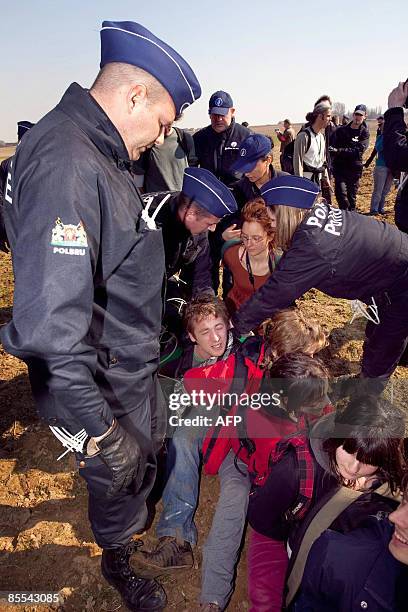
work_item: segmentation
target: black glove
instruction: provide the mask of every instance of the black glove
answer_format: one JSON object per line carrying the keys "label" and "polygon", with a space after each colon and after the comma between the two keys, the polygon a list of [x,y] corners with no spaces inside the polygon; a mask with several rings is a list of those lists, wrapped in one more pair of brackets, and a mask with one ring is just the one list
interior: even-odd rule
{"label": "black glove", "polygon": [[109,434],[101,440],[96,443],[100,451],[100,457],[112,472],[112,483],[107,493],[107,497],[113,497],[128,487],[133,483],[135,493],[139,490],[142,484],[146,465],[146,459],[136,439],[131,435],[115,421]]}

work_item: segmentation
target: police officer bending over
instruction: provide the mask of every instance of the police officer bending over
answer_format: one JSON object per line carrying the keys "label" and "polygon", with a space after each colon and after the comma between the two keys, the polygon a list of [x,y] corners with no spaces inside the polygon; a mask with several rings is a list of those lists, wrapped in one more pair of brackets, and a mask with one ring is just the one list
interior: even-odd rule
{"label": "police officer bending over", "polygon": [[[314,204],[318,189],[310,180],[286,175],[266,183],[261,190],[262,196],[268,205],[277,205],[277,227],[275,236],[277,243],[285,252],[274,273],[264,285],[237,311],[232,320],[238,333],[247,333],[277,311],[286,308],[295,300],[314,287],[333,297],[362,301],[371,306],[372,320],[367,323],[362,365],[362,377],[387,379],[392,374],[407,343],[408,335],[408,236],[389,224],[348,211],[333,208],[324,203]],[[299,209],[299,223],[290,233],[285,225],[285,206],[291,206]],[[374,383],[373,387],[380,389],[382,384]]]}
{"label": "police officer bending over", "polygon": [[13,165],[11,183],[12,206],[6,201],[6,226],[12,250],[15,281],[13,321],[2,330],[1,339],[7,351],[27,361],[33,393],[41,414],[68,448],[75,450],[80,473],[86,480],[89,493],[89,516],[96,541],[102,549],[102,574],[121,594],[130,610],[161,610],[167,599],[159,583],[136,576],[129,564],[133,533],[144,528],[147,514],[145,500],[154,483],[156,467],[151,428],[154,377],[158,362],[162,283],[165,275],[162,233],[142,218],[143,205],[131,171],[132,163],[146,147],[163,142],[164,129],[201,94],[200,86],[188,63],[169,46],[137,23],[104,21],[101,32],[102,59],[100,73],[89,91],[74,83],[67,90],[60,103],[27,134],[17,150]]}
{"label": "police officer bending over", "polygon": [[183,179],[182,191],[178,193],[164,192],[144,195],[145,209],[149,215],[155,217],[155,222],[162,230],[165,254],[166,275],[168,279],[181,271],[182,283],[170,280],[167,286],[166,312],[171,321],[165,321],[174,331],[181,332],[177,325],[177,317],[181,325],[181,316],[173,317],[171,305],[175,303],[177,309],[178,298],[188,299],[204,293],[214,294],[211,279],[211,263],[208,238],[208,231],[213,232],[221,218],[237,212],[237,205],[231,191],[208,170],[193,167],[185,169]]}

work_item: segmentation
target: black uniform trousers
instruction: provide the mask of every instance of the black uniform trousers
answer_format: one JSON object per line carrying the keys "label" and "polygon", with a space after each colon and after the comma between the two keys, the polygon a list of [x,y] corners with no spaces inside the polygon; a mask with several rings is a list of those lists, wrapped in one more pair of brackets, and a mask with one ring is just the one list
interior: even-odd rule
{"label": "black uniform trousers", "polygon": [[145,528],[147,517],[147,511],[146,500],[154,485],[156,474],[156,456],[151,442],[152,434],[152,426],[157,425],[154,421],[157,416],[151,409],[151,397],[148,396],[144,402],[131,413],[116,417],[120,425],[136,438],[139,444],[144,448],[147,458],[145,475],[141,488],[136,492],[132,485],[116,496],[109,499],[106,495],[111,483],[111,471],[98,456],[88,457],[81,453],[76,453],[79,474],[86,480],[89,497],[88,514],[96,543],[102,548],[109,549],[118,548],[127,544],[135,533]]}
{"label": "black uniform trousers", "polygon": [[356,201],[357,193],[361,176],[361,173],[340,173],[334,172],[335,184],[335,195],[340,209],[353,211],[356,207]]}
{"label": "black uniform trousers", "polygon": [[366,328],[366,339],[363,346],[362,375],[368,378],[377,378],[385,379],[391,376],[407,346],[408,342],[408,279],[399,289],[375,298],[377,304],[380,323],[377,325],[368,321]]}

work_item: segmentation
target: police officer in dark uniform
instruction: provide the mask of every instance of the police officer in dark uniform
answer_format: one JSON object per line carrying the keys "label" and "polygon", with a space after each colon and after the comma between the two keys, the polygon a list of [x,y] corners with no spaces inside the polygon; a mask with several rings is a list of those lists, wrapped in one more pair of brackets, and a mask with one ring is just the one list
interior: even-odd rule
{"label": "police officer in dark uniform", "polygon": [[213,293],[211,283],[210,260],[208,241],[208,231],[214,231],[220,219],[237,211],[237,204],[230,190],[210,172],[204,169],[191,167],[184,170],[182,192],[162,192],[143,195],[146,213],[152,211],[155,216],[155,222],[162,230],[165,254],[166,273],[168,278],[189,266],[193,267],[191,275],[192,283],[190,289],[190,297],[208,292]]}
{"label": "police officer in dark uniform", "polygon": [[[220,90],[213,93],[209,100],[209,108],[210,124],[195,133],[193,137],[197,159],[200,166],[210,171],[220,180],[229,187],[243,176],[231,168],[238,158],[240,145],[245,138],[251,134],[250,130],[235,121],[235,110],[232,98],[228,92]],[[212,278],[214,290],[217,291],[219,282],[219,269],[221,257],[221,250],[223,242],[221,235],[222,231],[219,227],[210,237],[210,245],[212,264]]]}
{"label": "police officer in dark uniform", "polygon": [[214,294],[211,277],[211,262],[208,235],[209,231],[213,232],[221,218],[237,212],[237,205],[231,191],[208,170],[192,167],[184,170],[182,192],[162,192],[144,195],[145,209],[144,214],[154,218],[156,223],[162,230],[164,246],[167,283],[165,313],[164,322],[166,329],[180,338],[182,334],[180,307],[183,301],[204,293]]}
{"label": "police officer in dark uniform", "polygon": [[[9,251],[9,247],[4,220],[4,198],[10,198],[9,193],[6,197],[6,191],[8,192],[10,188],[8,184],[8,178],[10,173],[13,156],[12,156],[0,162],[0,250],[7,253]],[[34,124],[28,121],[19,121],[17,124],[18,142],[20,142],[21,138],[29,131]]]}
{"label": "police officer in dark uniform", "polygon": [[89,516],[96,541],[102,549],[102,574],[121,594],[130,610],[161,610],[166,602],[165,592],[155,580],[145,580],[135,574],[129,564],[133,533],[144,528],[147,513],[145,501],[154,483],[156,467],[151,428],[155,378],[158,361],[164,270],[164,253],[161,232],[143,219],[143,204],[132,173],[132,163],[146,147],[163,142],[165,128],[201,95],[201,88],[191,68],[179,54],[141,25],[131,22],[104,21],[101,32],[101,70],[90,91],[72,83],[57,106],[34,127],[19,146],[14,159],[11,180],[12,205],[6,202],[6,224],[12,250],[15,281],[13,320],[2,330],[1,339],[6,350],[27,362],[33,393],[41,414],[65,445],[76,453],[80,474],[86,479],[89,495]]}
{"label": "police officer in dark uniform", "polygon": [[331,207],[324,203],[314,204],[318,189],[307,179],[289,176],[275,179],[262,187],[262,195],[267,204],[292,206],[305,210],[305,216],[294,232],[289,246],[280,243],[280,210],[278,205],[276,238],[279,246],[288,247],[274,273],[261,289],[237,311],[233,318],[233,324],[238,333],[247,333],[277,311],[286,308],[295,300],[314,287],[333,297],[359,300],[370,306],[372,320],[367,323],[362,365],[362,377],[387,379],[394,370],[407,344],[408,332],[408,237],[393,226],[375,219]]}
{"label": "police officer in dark uniform", "polygon": [[209,105],[210,125],[194,133],[193,138],[197,157],[200,166],[210,171],[226,185],[230,186],[243,176],[233,170],[232,166],[238,158],[240,145],[245,138],[251,134],[250,130],[234,120],[235,108],[230,94],[224,91],[217,91],[209,98]]}

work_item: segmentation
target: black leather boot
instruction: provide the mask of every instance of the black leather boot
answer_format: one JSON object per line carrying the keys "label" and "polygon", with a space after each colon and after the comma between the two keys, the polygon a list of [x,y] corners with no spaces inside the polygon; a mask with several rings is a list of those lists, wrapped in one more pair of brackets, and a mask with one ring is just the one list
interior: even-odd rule
{"label": "black leather boot", "polygon": [[129,610],[141,612],[146,611],[150,612],[161,611],[165,606],[167,602],[165,591],[158,582],[152,579],[145,579],[136,575],[129,564],[130,557],[141,543],[133,541],[127,545],[117,549],[104,549],[102,555],[101,567],[102,573],[107,582],[115,588],[120,594]]}

